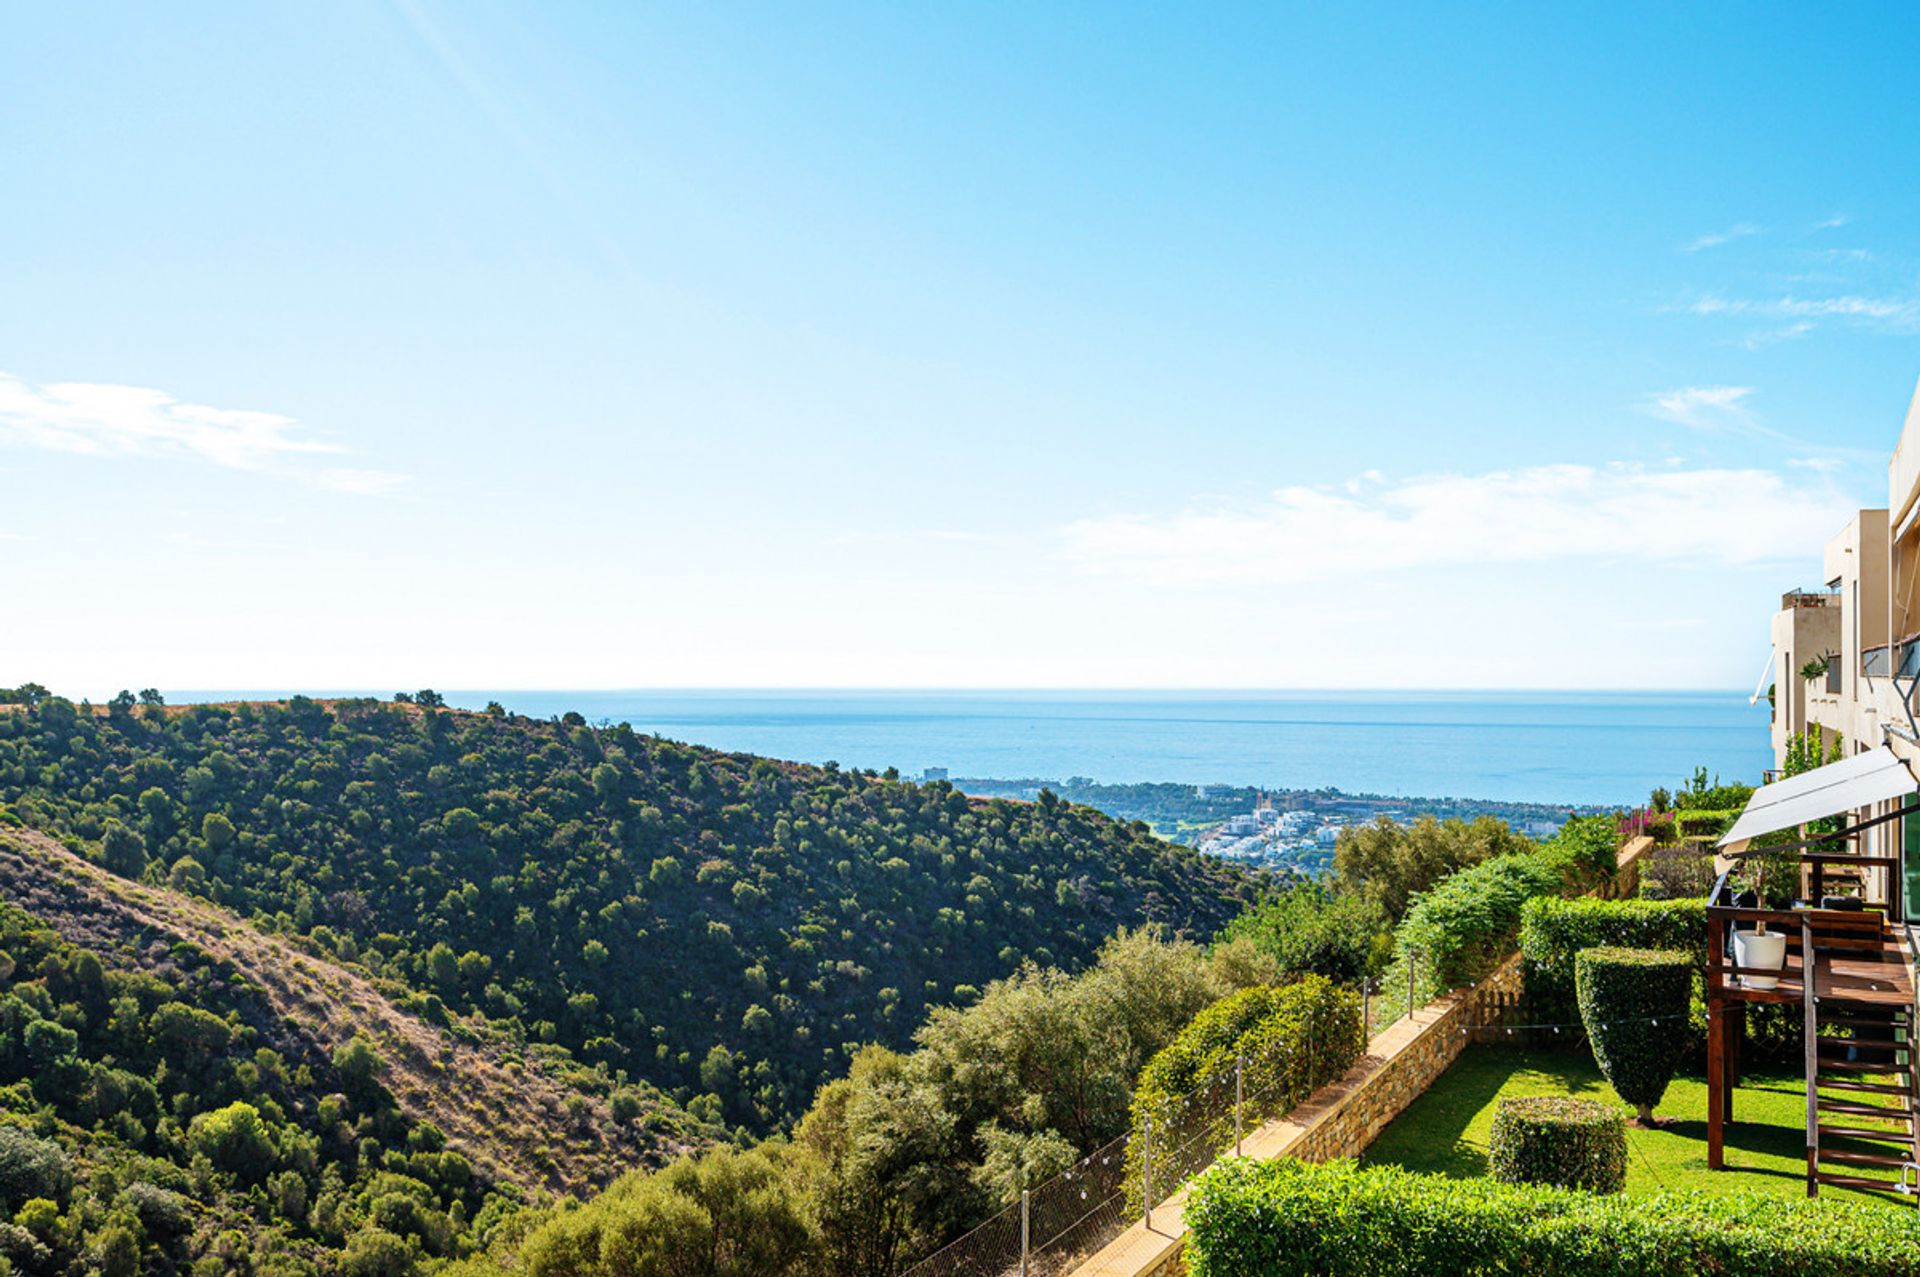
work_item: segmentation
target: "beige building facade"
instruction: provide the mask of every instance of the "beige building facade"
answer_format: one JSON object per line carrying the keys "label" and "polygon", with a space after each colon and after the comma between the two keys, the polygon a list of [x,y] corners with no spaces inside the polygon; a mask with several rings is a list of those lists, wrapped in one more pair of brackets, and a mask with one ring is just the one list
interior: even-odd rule
{"label": "beige building facade", "polygon": [[[1823,589],[1789,592],[1773,619],[1772,734],[1776,766],[1783,764],[1791,736],[1818,728],[1824,749],[1852,756],[1886,744],[1920,774],[1920,728],[1916,727],[1915,683],[1920,671],[1920,389],[1915,390],[1891,463],[1887,507],[1861,510],[1826,544]],[[1914,899],[1907,918],[1920,909],[1920,810],[1915,816],[1862,830],[1860,851],[1869,855],[1902,857],[1904,884]],[[1856,812],[1860,819],[1892,813],[1895,802]],[[1824,665],[1812,678],[1804,676],[1810,665]]]}

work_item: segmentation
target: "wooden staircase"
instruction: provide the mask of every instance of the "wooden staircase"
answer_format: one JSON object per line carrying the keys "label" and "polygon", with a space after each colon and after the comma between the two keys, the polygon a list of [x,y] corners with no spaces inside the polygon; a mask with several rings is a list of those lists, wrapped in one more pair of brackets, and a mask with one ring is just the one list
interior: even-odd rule
{"label": "wooden staircase", "polygon": [[1804,999],[1807,1120],[1807,1193],[1813,1197],[1822,1184],[1884,1192],[1920,1187],[1920,1090],[1916,1070],[1910,957],[1878,914],[1863,913],[1855,919],[1836,919],[1829,913],[1817,924],[1803,918],[1800,948],[1807,995]]}

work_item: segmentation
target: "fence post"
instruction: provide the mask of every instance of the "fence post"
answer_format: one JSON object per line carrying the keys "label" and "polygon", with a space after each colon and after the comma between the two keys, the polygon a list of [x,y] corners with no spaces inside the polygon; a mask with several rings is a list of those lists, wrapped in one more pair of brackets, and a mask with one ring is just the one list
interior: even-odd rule
{"label": "fence post", "polygon": [[1361,986],[1362,1004],[1362,1031],[1363,1043],[1370,1042],[1371,1033],[1370,999],[1374,980],[1370,977],[1363,977]]}
{"label": "fence post", "polygon": [[1243,1075],[1244,1053],[1236,1054],[1235,1075],[1235,1157],[1242,1156],[1243,1117]]}
{"label": "fence post", "polygon": [[1151,1137],[1152,1125],[1151,1116],[1143,1118],[1143,1222],[1146,1229],[1151,1231],[1152,1183],[1151,1177],[1152,1145]]}
{"label": "fence post", "polygon": [[1415,979],[1417,964],[1418,950],[1409,948],[1408,961],[1408,999],[1407,1016],[1411,1022],[1415,1006],[1415,991],[1416,983]]}
{"label": "fence post", "polygon": [[1029,1191],[1023,1187],[1021,1194],[1021,1238],[1020,1277],[1028,1277],[1028,1266],[1030,1231],[1030,1204]]}

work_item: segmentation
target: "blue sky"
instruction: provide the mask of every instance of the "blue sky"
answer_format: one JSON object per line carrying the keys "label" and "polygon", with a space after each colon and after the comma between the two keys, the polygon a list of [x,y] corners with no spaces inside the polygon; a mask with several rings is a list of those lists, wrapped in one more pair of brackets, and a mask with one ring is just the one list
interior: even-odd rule
{"label": "blue sky", "polygon": [[522,5],[341,4],[11,9],[0,46],[0,552],[13,602],[0,615],[0,675],[96,694],[127,686],[1743,686],[1758,674],[1778,593],[1818,579],[1820,542],[1857,506],[1885,504],[1885,468],[1920,367],[1920,103],[1910,90],[1920,19],[1903,6],[1142,6]]}

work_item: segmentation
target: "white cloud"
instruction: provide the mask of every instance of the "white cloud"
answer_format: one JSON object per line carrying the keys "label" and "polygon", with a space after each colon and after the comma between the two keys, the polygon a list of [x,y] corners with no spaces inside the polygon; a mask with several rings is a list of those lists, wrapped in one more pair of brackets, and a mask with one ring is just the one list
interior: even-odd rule
{"label": "white cloud", "polygon": [[1850,215],[1843,213],[1837,213],[1816,223],[1812,229],[1818,231],[1841,228],[1849,224],[1852,220]]}
{"label": "white cloud", "polygon": [[1920,303],[1914,299],[1845,295],[1826,297],[1798,297],[1791,295],[1770,299],[1727,298],[1716,294],[1706,294],[1681,308],[1692,314],[1703,316],[1758,316],[1797,319],[1842,318],[1904,328],[1920,321]]}
{"label": "white cloud", "polygon": [[1656,417],[1695,429],[1712,429],[1734,420],[1744,420],[1743,401],[1753,392],[1751,387],[1723,386],[1692,386],[1653,395],[1644,406],[1644,410]]}
{"label": "white cloud", "polygon": [[1763,229],[1755,224],[1741,222],[1722,231],[1705,234],[1682,246],[1682,251],[1692,253],[1720,246],[1738,239],[1759,235]]}
{"label": "white cloud", "polygon": [[342,453],[344,449],[315,437],[294,418],[270,412],[228,409],[181,401],[163,391],[139,386],[73,382],[36,385],[0,372],[0,440],[44,450],[107,458],[156,456],[192,459],[235,470],[277,474],[339,491],[366,492],[386,490],[405,477],[381,471],[311,468],[315,458]]}
{"label": "white cloud", "polygon": [[1794,340],[1805,335],[1815,328],[1813,321],[1801,320],[1774,328],[1758,330],[1747,335],[1741,343],[1750,350],[1755,350],[1786,341]]}
{"label": "white cloud", "polygon": [[1085,572],[1157,585],[1252,586],[1343,580],[1411,569],[1588,559],[1747,566],[1806,554],[1846,519],[1850,508],[1831,492],[1791,487],[1780,474],[1763,470],[1656,470],[1636,465],[1550,465],[1476,475],[1442,475],[1390,483],[1363,497],[1332,488],[1286,487],[1252,508],[1079,519],[1059,531],[1063,556]]}

